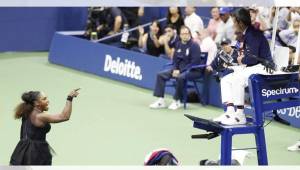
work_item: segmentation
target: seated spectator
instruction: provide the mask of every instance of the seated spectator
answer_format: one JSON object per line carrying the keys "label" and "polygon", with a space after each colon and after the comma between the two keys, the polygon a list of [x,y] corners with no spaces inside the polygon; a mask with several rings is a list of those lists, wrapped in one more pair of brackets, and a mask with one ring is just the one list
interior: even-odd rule
{"label": "seated spectator", "polygon": [[216,43],[220,44],[221,40],[225,38],[230,40],[233,41],[235,36],[234,35],[234,31],[233,26],[234,24],[232,19],[230,15],[230,13],[232,10],[232,8],[230,7],[222,7],[220,8],[219,9],[220,13],[220,17],[223,22],[222,23],[218,25],[217,30],[217,34],[215,40]]}
{"label": "seated spectator", "polygon": [[154,92],[154,96],[159,97],[156,101],[149,106],[149,107],[154,109],[166,107],[164,99],[165,86],[166,82],[172,78],[176,79],[175,93],[173,97],[173,102],[169,105],[168,109],[174,110],[178,109],[182,107],[181,101],[183,97],[182,91],[183,91],[184,82],[188,79],[192,79],[194,78],[201,77],[203,73],[203,69],[195,69],[189,72],[186,72],[186,69],[194,65],[198,64],[200,56],[199,56],[201,51],[199,45],[191,40],[191,33],[188,27],[182,26],[180,30],[180,41],[176,44],[173,59],[173,67],[169,69],[163,71],[157,74],[156,83]]}
{"label": "seated spectator", "polygon": [[[138,27],[136,26],[140,25],[140,19],[144,14],[144,8],[142,7],[120,7],[120,9],[122,13],[124,16],[124,24],[126,24],[131,28]],[[138,37],[138,31],[133,31],[132,34],[133,37],[137,39]]]}
{"label": "seated spectator", "polygon": [[207,29],[209,33],[209,34],[213,39],[214,41],[217,33],[217,31],[216,33],[218,25],[223,21],[220,18],[219,8],[218,7],[214,7],[212,8],[211,9],[211,13],[212,19],[209,20],[209,25],[208,23]]}
{"label": "seated spectator", "polygon": [[297,45],[298,33],[300,25],[300,17],[299,17],[295,19],[292,25],[292,28],[290,29],[283,30],[279,32],[279,36],[282,42],[284,43],[283,46],[286,46],[290,48],[290,60],[292,63],[292,53],[295,53],[296,51]]}
{"label": "seated spectator", "polygon": [[179,7],[169,7],[167,17],[167,25],[169,25],[169,24],[174,26],[177,32],[178,34],[179,32],[179,31],[182,25],[184,25],[184,22],[183,17],[181,11]]}
{"label": "seated spectator", "polygon": [[161,53],[162,49],[159,43],[159,38],[161,34],[161,28],[159,22],[156,20],[152,22],[150,26],[149,32],[144,34],[144,29],[143,27],[139,27],[139,37],[138,44],[139,48],[143,49],[144,52],[150,55],[156,56],[158,57]]}
{"label": "seated spectator", "polygon": [[288,15],[288,19],[292,24],[294,21],[294,20],[300,17],[300,8],[298,7],[291,7],[290,10],[289,17]]}
{"label": "seated spectator", "polygon": [[273,20],[273,8],[265,7],[259,6],[261,7],[256,8],[258,9],[258,15],[260,22],[261,20],[263,24],[264,23],[266,27],[266,30],[268,30],[272,28]]}
{"label": "seated spectator", "polygon": [[124,23],[127,23],[130,27],[131,28],[138,26],[140,23],[140,16],[141,18],[144,14],[144,8],[142,7],[119,7],[121,11],[124,16],[124,21],[125,19]]}
{"label": "seated spectator", "polygon": [[195,13],[196,9],[195,7],[189,6],[185,8],[185,15],[186,15],[184,20],[184,24],[190,29],[192,34],[192,38],[196,38],[198,37],[197,32],[198,31],[204,28],[203,26],[203,22],[200,16]]}
{"label": "seated spectator", "polygon": [[164,30],[164,33],[161,37],[160,35],[159,41],[160,45],[164,47],[164,52],[167,56],[168,58],[172,59],[174,54],[175,46],[178,41],[180,41],[178,36],[177,33],[177,32],[173,26],[174,25],[167,25]]}
{"label": "seated spectator", "polygon": [[196,40],[195,40],[200,46],[201,51],[204,52],[208,52],[207,65],[210,65],[214,58],[215,58],[217,50],[217,46],[215,42],[213,40],[209,35],[209,33],[207,29],[203,29],[198,32],[198,36]]}
{"label": "seated spectator", "polygon": [[111,31],[107,34],[109,35],[112,35],[121,31],[124,21],[124,16],[119,8],[115,7],[110,7],[109,9],[110,11],[109,16],[106,16],[109,22],[108,24]]}
{"label": "seated spectator", "polygon": [[91,37],[91,33],[94,32],[96,32],[96,39],[100,38],[107,34],[108,32],[106,25],[107,25],[107,21],[105,17],[107,15],[108,11],[103,7],[91,7],[89,8],[88,9],[88,17],[87,24],[85,30],[84,37],[88,39],[92,38]]}
{"label": "seated spectator", "polygon": [[233,63],[237,63],[238,51],[233,49],[231,45],[232,45],[230,39],[223,39],[221,42],[221,50],[216,56],[209,66],[207,66],[206,70],[210,72],[218,72],[219,77],[221,78],[230,73],[234,71],[230,69],[229,70],[228,65],[224,64],[224,60],[223,62],[220,57],[221,54],[222,56],[221,51],[223,51],[228,55],[233,58]]}
{"label": "seated spectator", "polygon": [[279,31],[283,30],[288,29],[289,25],[289,15],[290,11],[288,7],[283,7],[281,8],[280,8],[278,16],[278,29]]}
{"label": "seated spectator", "polygon": [[88,18],[86,30],[84,36],[88,38],[90,37],[91,33],[92,32],[96,32],[97,36],[97,39],[105,36],[114,34],[121,31],[122,26],[122,22],[124,21],[122,13],[119,8],[115,7],[96,7],[94,8],[90,8],[89,11],[89,16]]}
{"label": "seated spectator", "polygon": [[260,14],[259,16],[259,11],[257,7],[250,7],[249,10],[250,13],[252,26],[257,29],[263,31],[267,30],[267,26],[265,22],[261,16]]}

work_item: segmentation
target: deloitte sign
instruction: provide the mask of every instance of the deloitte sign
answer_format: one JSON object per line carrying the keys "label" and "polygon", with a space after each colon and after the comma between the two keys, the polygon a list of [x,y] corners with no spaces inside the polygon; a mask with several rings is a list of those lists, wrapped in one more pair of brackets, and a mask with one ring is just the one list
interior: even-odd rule
{"label": "deloitte sign", "polygon": [[131,60],[126,59],[123,61],[121,61],[120,57],[118,57],[115,59],[112,58],[112,56],[107,54],[105,57],[104,67],[104,71],[107,72],[121,76],[127,77],[130,78],[137,80],[142,80],[141,68],[140,66],[136,66],[134,61],[129,61]]}

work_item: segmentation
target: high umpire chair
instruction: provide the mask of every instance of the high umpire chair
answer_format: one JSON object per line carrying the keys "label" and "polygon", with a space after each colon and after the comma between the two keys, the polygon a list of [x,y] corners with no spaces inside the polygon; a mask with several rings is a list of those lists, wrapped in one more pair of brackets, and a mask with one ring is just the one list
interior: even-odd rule
{"label": "high umpire chair", "polygon": [[[201,52],[199,55],[199,59],[197,63],[199,64],[195,65],[194,65],[186,69],[185,72],[187,72],[187,73],[193,70],[194,69],[201,69],[202,72],[202,76],[194,79],[185,79],[183,91],[183,98],[181,102],[183,103],[184,107],[186,110],[188,91],[190,89],[195,89],[196,92],[199,100],[202,105],[206,105],[208,102],[208,76],[209,75],[205,74],[205,71],[208,54],[207,52]],[[171,78],[170,80],[166,82],[166,86],[164,87],[171,87],[175,88],[176,86],[176,78]],[[173,65],[173,63],[169,63],[164,66],[167,67]],[[202,90],[200,90],[198,84],[202,83]]]}
{"label": "high umpire chair", "polygon": [[249,89],[251,101],[251,105],[254,109],[255,113],[251,119],[247,118],[247,124],[245,125],[226,126],[226,125],[219,124],[210,120],[203,119],[186,114],[185,116],[194,121],[193,126],[197,128],[205,130],[209,132],[208,134],[193,135],[192,138],[204,138],[211,139],[220,135],[221,135],[221,165],[231,165],[232,143],[232,139],[234,135],[249,134],[254,134],[255,136],[256,148],[242,148],[245,149],[256,149],[257,151],[258,165],[268,165],[267,152],[265,137],[264,126],[264,114],[269,111],[285,108],[300,106],[300,99],[299,97],[300,93],[299,89],[300,85],[297,72],[290,74],[266,75],[254,74],[250,76],[249,81]]}

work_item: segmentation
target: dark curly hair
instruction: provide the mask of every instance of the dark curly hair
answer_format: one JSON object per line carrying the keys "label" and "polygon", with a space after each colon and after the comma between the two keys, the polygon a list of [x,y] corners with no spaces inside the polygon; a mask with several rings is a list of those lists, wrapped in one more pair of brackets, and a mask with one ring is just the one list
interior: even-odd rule
{"label": "dark curly hair", "polygon": [[239,8],[235,10],[232,15],[236,20],[239,23],[243,23],[244,25],[244,26],[248,27],[246,26],[251,26],[251,18],[249,10],[248,10],[245,8]]}
{"label": "dark curly hair", "polygon": [[15,119],[18,119],[24,117],[28,117],[33,110],[34,106],[34,102],[37,101],[40,95],[40,92],[38,91],[30,91],[22,94],[21,99],[22,97],[23,102],[18,105],[17,106],[15,109],[15,116],[14,114]]}

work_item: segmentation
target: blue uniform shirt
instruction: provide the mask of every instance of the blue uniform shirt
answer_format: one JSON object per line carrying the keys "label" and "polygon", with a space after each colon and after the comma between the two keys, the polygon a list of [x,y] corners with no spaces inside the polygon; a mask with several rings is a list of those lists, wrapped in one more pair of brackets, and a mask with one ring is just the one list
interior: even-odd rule
{"label": "blue uniform shirt", "polygon": [[175,50],[173,58],[174,68],[174,69],[178,69],[181,72],[185,71],[186,69],[194,65],[203,64],[201,60],[200,54],[201,52],[200,48],[198,44],[192,41],[192,39],[185,44],[183,44],[180,40],[175,46]]}
{"label": "blue uniform shirt", "polygon": [[[250,26],[249,26],[246,31],[244,37],[244,47],[249,53],[254,55],[258,57],[259,58],[267,60],[271,62],[273,61],[271,54],[270,48],[267,40],[261,31],[255,29],[254,27]],[[255,65],[259,63],[256,59],[251,57],[247,54],[244,55],[246,56],[242,59],[242,63],[248,65],[246,66],[251,66]]]}

